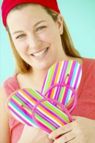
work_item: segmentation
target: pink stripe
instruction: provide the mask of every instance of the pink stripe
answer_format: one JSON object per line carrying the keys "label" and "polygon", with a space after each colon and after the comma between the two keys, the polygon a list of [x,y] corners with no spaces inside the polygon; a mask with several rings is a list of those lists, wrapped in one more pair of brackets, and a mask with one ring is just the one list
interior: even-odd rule
{"label": "pink stripe", "polygon": [[[27,112],[24,108],[19,105],[15,100],[11,99],[11,101],[14,105],[18,107],[20,111],[22,111],[25,115],[29,116],[29,119],[30,117],[32,121],[32,117],[31,114]],[[14,110],[14,107],[13,108]],[[16,108],[16,110],[17,110],[17,109]],[[32,112],[32,109],[31,110]]]}
{"label": "pink stripe", "polygon": [[78,82],[81,72],[81,67],[79,67],[76,79],[74,87],[74,89],[76,89]]}
{"label": "pink stripe", "polygon": [[[65,81],[64,82],[65,78],[64,75],[65,77],[65,75],[68,63],[69,62],[65,61],[63,66],[62,69],[59,81],[57,82],[60,83],[64,83]],[[63,87],[58,87],[56,92],[55,97],[55,98],[53,99],[58,100],[59,96],[60,96],[60,92],[62,88]]]}
{"label": "pink stripe", "polygon": [[44,87],[46,82],[47,76],[46,74],[42,87],[41,92],[43,94]]}
{"label": "pink stripe", "polygon": [[44,125],[36,119],[35,118],[35,123],[44,130],[49,133],[53,131],[51,129]]}
{"label": "pink stripe", "polygon": [[[8,106],[8,107],[11,111],[12,112],[16,115],[14,116],[17,116],[19,118],[16,119],[19,120],[17,119],[20,118],[20,120],[22,120],[25,124],[29,125],[33,125],[28,122],[26,121],[28,120],[26,120],[20,115],[16,112],[15,111],[13,107]],[[20,108],[20,110],[21,110],[21,109]]]}
{"label": "pink stripe", "polygon": [[[67,84],[70,85],[70,82],[72,78],[72,75],[74,70],[75,64],[75,60],[72,65],[71,70],[69,76],[69,78]],[[67,97],[68,91],[70,89],[66,88],[65,90],[64,97],[62,101],[62,104],[66,104],[65,103]]]}
{"label": "pink stripe", "polygon": [[[56,65],[53,77],[52,76],[52,81],[50,86],[54,85],[55,80],[57,72],[59,65],[59,63],[57,64]],[[48,97],[49,99],[52,91],[53,90],[50,90],[49,93]]]}

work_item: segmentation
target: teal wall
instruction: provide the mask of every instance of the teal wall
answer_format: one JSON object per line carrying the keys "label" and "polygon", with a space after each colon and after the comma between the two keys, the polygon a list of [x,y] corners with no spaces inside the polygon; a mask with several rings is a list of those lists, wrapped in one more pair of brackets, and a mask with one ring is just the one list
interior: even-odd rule
{"label": "teal wall", "polygon": [[[64,15],[64,18],[69,28],[69,30],[71,34],[73,41],[75,45],[76,49],[78,49],[78,50],[82,56],[86,57],[93,58],[95,57],[95,0],[58,0],[62,15]],[[0,84],[9,76],[13,74],[15,68],[15,64],[12,56],[12,52],[10,48],[9,42],[5,29],[2,25],[1,19],[1,15],[0,17]],[[1,0],[0,0],[0,4],[1,4]]]}
{"label": "teal wall", "polygon": [[58,0],[61,11],[64,16],[64,17],[69,28],[70,33],[71,33],[74,43],[76,47],[80,52],[82,56],[94,58],[95,56],[95,0]]}

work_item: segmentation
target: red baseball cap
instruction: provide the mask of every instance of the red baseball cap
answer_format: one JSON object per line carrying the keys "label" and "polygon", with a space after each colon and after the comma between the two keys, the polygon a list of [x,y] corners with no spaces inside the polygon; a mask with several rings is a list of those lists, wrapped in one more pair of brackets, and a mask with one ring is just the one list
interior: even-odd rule
{"label": "red baseball cap", "polygon": [[3,0],[1,8],[2,12],[2,18],[4,26],[6,27],[6,19],[8,14],[15,6],[25,3],[30,3],[39,4],[46,7],[51,9],[59,13],[60,13],[60,11],[58,7],[57,0]]}

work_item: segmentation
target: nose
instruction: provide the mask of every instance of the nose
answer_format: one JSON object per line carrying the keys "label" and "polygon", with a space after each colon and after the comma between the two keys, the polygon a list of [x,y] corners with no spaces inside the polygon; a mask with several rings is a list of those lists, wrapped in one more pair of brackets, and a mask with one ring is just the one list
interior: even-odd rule
{"label": "nose", "polygon": [[28,38],[28,46],[34,50],[36,50],[40,48],[42,44],[42,42],[40,38],[35,34],[30,34]]}

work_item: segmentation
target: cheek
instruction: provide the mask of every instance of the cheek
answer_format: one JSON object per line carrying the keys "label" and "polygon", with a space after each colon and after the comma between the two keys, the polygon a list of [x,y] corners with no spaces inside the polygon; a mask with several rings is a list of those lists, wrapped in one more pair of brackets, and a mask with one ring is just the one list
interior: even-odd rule
{"label": "cheek", "polygon": [[46,43],[50,42],[50,38],[49,33],[42,33],[39,35],[39,39],[44,42],[48,42]]}
{"label": "cheek", "polygon": [[27,44],[24,42],[16,42],[14,43],[16,50],[19,52],[17,53],[21,53],[20,54],[25,52],[27,48]]}
{"label": "cheek", "polygon": [[56,38],[57,33],[53,30],[52,29],[46,32],[40,33],[39,37],[42,41],[49,42],[53,42]]}

